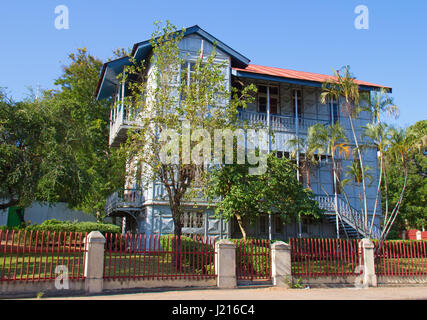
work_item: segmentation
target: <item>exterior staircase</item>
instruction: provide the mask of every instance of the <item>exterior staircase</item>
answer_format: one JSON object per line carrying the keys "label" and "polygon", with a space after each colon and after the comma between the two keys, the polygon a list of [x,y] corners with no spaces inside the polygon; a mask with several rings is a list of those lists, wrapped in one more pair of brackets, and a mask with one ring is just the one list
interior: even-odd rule
{"label": "exterior staircase", "polygon": [[[364,227],[364,216],[360,212],[353,208],[349,206],[343,199],[338,197],[337,201],[338,211],[339,217],[340,237],[346,237],[346,233],[349,237],[354,238],[367,237],[368,235]],[[336,214],[334,196],[325,196],[319,195],[315,197],[319,204],[319,208],[326,210],[325,214],[326,214],[328,221],[335,224],[336,222]],[[372,231],[371,238],[379,239],[381,234],[381,230],[376,226],[374,224]],[[367,223],[370,225],[370,222]]]}

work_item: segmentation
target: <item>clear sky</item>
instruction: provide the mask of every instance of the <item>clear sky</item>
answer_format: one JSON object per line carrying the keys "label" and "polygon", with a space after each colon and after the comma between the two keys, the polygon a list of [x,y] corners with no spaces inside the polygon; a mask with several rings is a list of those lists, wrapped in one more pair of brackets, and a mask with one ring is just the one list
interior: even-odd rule
{"label": "clear sky", "polygon": [[[1,48],[0,53],[0,87],[6,87],[8,92],[17,100],[26,96],[29,87],[52,88],[54,79],[60,75],[62,65],[68,62],[67,56],[77,48],[85,46],[94,55],[104,60],[112,56],[112,51],[119,47],[129,48],[136,42],[149,39],[155,20],[169,20],[180,28],[196,24],[250,59],[251,63],[328,74],[344,65],[349,65],[358,79],[393,87],[393,97],[401,112],[399,119],[392,122],[404,127],[427,117],[427,0],[400,1],[380,0],[292,0],[265,1],[217,0],[207,1],[123,0],[119,1],[101,0],[16,0],[1,2],[0,9]],[[360,4],[369,8],[369,30],[357,30],[353,24],[358,15],[353,11]],[[69,29],[55,29],[55,8],[59,5],[66,5],[69,10]]]}

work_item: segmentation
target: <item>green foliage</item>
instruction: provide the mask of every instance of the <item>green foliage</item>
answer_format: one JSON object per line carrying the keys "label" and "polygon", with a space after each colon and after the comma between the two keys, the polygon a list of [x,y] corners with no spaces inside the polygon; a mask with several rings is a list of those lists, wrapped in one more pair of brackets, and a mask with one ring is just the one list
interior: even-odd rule
{"label": "green foliage", "polygon": [[[210,199],[220,196],[221,198],[215,209],[215,215],[224,217],[227,221],[235,216],[241,226],[241,219],[245,219],[251,223],[261,214],[279,214],[284,221],[288,221],[292,218],[302,215],[310,215],[314,217],[319,217],[322,212],[319,208],[312,192],[304,187],[296,178],[296,170],[292,162],[287,159],[277,159],[273,153],[268,156],[267,163],[267,169],[265,173],[261,175],[251,175],[248,173],[249,165],[238,164],[226,165],[222,168],[214,169],[210,174],[208,187],[206,192]],[[245,238],[245,233],[242,229],[243,237]]]}
{"label": "green foliage", "polygon": [[[427,155],[424,153],[425,149],[421,144],[419,148],[412,148],[407,156],[408,170],[408,174],[406,190],[400,208],[400,213],[397,218],[392,230],[395,233],[402,230],[415,228],[420,230],[427,227],[427,178]],[[386,155],[387,178],[388,182],[388,196],[392,205],[398,201],[404,182],[404,177],[402,174],[402,165],[400,161],[397,161],[393,154]],[[406,129],[407,133],[414,136],[419,141],[427,136],[427,120],[423,120]],[[382,198],[385,198],[385,190],[383,186],[382,191]],[[383,200],[382,205],[384,212],[385,204]]]}
{"label": "green foliage", "polygon": [[0,197],[8,200],[8,202],[1,204],[0,208],[6,208],[10,206],[15,206],[26,207],[32,202],[38,191],[38,185],[41,178],[46,174],[45,170],[46,164],[45,154],[53,140],[55,135],[54,116],[51,110],[36,101],[31,101],[15,102],[8,98],[5,94],[0,91],[0,177]]}
{"label": "green foliage", "polygon": [[35,200],[51,203],[61,201],[66,202],[72,207],[93,214],[97,213],[101,221],[106,197],[119,186],[123,186],[125,162],[122,149],[110,150],[108,146],[109,101],[97,101],[94,95],[102,62],[91,55],[83,48],[69,55],[70,63],[63,68],[63,74],[54,82],[58,89],[44,91],[41,97],[35,97],[16,103],[0,92],[0,177],[0,197],[11,200],[2,207],[14,205],[25,207]]}
{"label": "green foliage", "polygon": [[[165,186],[174,222],[174,235],[181,235],[182,201],[205,184],[203,162],[210,154],[210,150],[201,150],[200,140],[204,135],[194,139],[195,130],[203,129],[210,134],[212,146],[215,129],[233,129],[237,121],[238,107],[245,107],[253,86],[242,88],[239,95],[228,87],[228,81],[225,77],[228,67],[228,60],[219,64],[215,44],[212,51],[197,58],[192,64],[181,50],[179,45],[184,35],[184,30],[179,30],[168,21],[163,27],[158,23],[150,41],[152,48],[152,55],[149,61],[138,62],[131,58],[132,65],[126,67],[118,81],[125,82],[130,94],[125,99],[126,107],[139,123],[137,128],[128,131],[127,149],[131,158],[139,163],[131,170],[134,177],[140,171],[143,187],[153,181],[159,181]],[[178,138],[193,133],[188,146]],[[165,153],[174,157],[168,161],[163,157]],[[196,146],[203,152],[202,157],[197,151]],[[159,132],[167,134],[159,136]],[[173,132],[174,137],[168,134]]]}
{"label": "green foliage", "polygon": [[25,228],[25,230],[36,232],[36,231],[43,232],[41,231],[60,232],[76,232],[89,233],[92,231],[99,231],[104,235],[108,233],[120,234],[121,231],[120,226],[109,224],[93,222],[82,222],[60,221],[51,218],[51,220],[47,220],[42,223],[38,225],[30,225]]}

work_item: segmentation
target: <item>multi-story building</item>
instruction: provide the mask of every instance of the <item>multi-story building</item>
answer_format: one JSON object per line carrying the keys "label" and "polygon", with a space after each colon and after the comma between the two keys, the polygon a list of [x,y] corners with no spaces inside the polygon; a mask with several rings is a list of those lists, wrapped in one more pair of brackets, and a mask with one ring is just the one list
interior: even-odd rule
{"label": "multi-story building", "polygon": [[[216,61],[226,64],[226,79],[231,86],[238,80],[247,84],[254,83],[258,88],[256,100],[245,109],[239,111],[239,119],[263,124],[275,132],[270,147],[280,157],[289,157],[292,150],[287,141],[296,137],[306,136],[308,128],[317,123],[328,125],[339,121],[351,138],[349,119],[341,111],[340,102],[320,103],[321,85],[332,76],[250,64],[250,60],[196,25],[187,29],[180,43],[180,50],[185,53],[189,64],[197,60],[202,45],[206,55],[210,54],[215,42],[217,52]],[[331,166],[326,156],[311,176],[310,186],[317,197],[320,207],[326,209],[326,214],[320,222],[312,222],[304,219],[297,222],[284,224],[277,218],[262,217],[253,225],[248,226],[248,236],[267,237],[287,239],[289,237],[335,237],[337,234],[355,236],[362,234],[358,224],[362,223],[361,204],[358,187],[354,185],[345,186],[351,207],[338,195],[338,218],[334,209],[334,184]],[[142,189],[136,186],[116,192],[107,199],[106,213],[114,218],[121,217],[123,229],[148,234],[166,234],[173,233],[173,220],[164,189],[161,183],[152,182],[150,187]],[[127,95],[126,84],[119,84],[117,77],[130,62],[129,56],[104,63],[101,74],[97,91],[97,99],[103,99],[111,97],[117,102],[111,110],[110,131],[110,147],[116,147],[125,141],[127,129],[139,125],[130,118],[122,99]],[[196,208],[189,202],[184,215],[183,233],[195,233],[223,238],[239,236],[239,230],[235,222],[213,217],[213,208],[207,208],[208,204],[205,199],[191,199],[198,204]],[[378,167],[376,150],[372,149],[365,151],[365,163],[372,168],[373,183],[367,187],[368,211],[372,214],[376,193],[375,185],[378,180]],[[138,61],[145,59],[151,54],[152,48],[148,40],[134,44],[131,55]],[[362,126],[372,120],[369,112],[362,112],[356,121],[356,133],[361,136]],[[368,92],[387,87],[357,80],[360,91]],[[378,212],[375,219],[374,238],[378,230],[381,218],[381,209],[378,203]],[[351,160],[351,158],[341,160],[342,178]]]}

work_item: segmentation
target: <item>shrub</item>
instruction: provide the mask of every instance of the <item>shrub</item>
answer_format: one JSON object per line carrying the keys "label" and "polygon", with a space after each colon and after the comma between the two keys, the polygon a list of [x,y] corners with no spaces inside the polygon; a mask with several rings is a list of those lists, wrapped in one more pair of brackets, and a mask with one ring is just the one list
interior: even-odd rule
{"label": "shrub", "polygon": [[[61,221],[54,219],[44,221],[44,222],[38,225],[36,224],[26,226],[24,229],[20,228],[1,227],[1,230],[15,230],[14,244],[18,242],[23,243],[25,231],[27,231],[27,236],[25,242],[29,241],[29,234],[32,230],[32,238],[35,242],[37,230],[39,234],[38,239],[38,243],[41,244],[41,233],[44,232],[43,243],[59,244],[70,243],[70,236],[73,243],[76,239],[78,241],[84,238],[79,235],[81,232],[83,235],[92,231],[100,231],[104,236],[108,233],[120,233],[121,229],[119,226],[108,224],[92,222],[79,222]],[[62,236],[58,240],[59,234],[60,232]],[[77,237],[75,237],[74,233],[78,233]],[[21,231],[18,238],[18,232]],[[49,238],[46,236],[49,232]]]}

